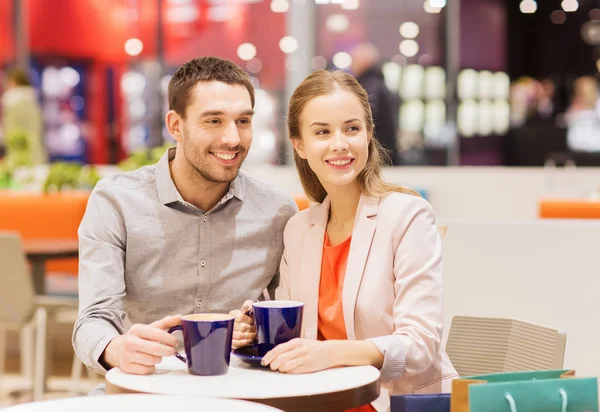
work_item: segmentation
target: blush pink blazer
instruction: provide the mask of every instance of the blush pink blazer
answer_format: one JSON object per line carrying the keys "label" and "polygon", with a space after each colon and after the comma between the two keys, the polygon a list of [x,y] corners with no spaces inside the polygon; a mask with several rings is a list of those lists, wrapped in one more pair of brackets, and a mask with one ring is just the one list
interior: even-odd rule
{"label": "blush pink blazer", "polygon": [[[442,247],[433,212],[428,202],[419,197],[398,193],[392,193],[383,198],[361,197],[355,220],[342,295],[344,320],[349,340],[371,340],[385,356],[381,371],[382,395],[372,405],[379,411],[389,410],[389,395],[451,392],[451,381],[458,376],[441,344],[443,323]],[[303,337],[317,340],[319,287],[323,244],[329,212],[329,198],[322,203],[300,212],[289,220],[284,233],[285,249],[280,268],[280,284],[276,291],[276,299],[301,301],[305,303],[303,327]]]}

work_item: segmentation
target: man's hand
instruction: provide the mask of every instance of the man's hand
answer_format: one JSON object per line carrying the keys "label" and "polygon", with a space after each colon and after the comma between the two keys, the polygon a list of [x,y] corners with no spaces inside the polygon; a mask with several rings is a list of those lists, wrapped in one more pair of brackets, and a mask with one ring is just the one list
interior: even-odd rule
{"label": "man's hand", "polygon": [[242,306],[241,310],[235,310],[230,312],[230,315],[235,317],[232,347],[235,349],[241,347],[251,345],[254,341],[256,337],[256,329],[254,323],[254,318],[246,314],[252,307],[253,302],[251,300],[247,300]]}
{"label": "man's hand", "polygon": [[109,367],[119,367],[123,372],[133,374],[141,375],[150,374],[155,371],[155,365],[161,361],[162,357],[174,355],[177,343],[177,339],[166,331],[171,327],[181,324],[181,315],[175,315],[166,317],[149,325],[135,324],[130,328],[126,334],[114,338],[107,346],[101,358]]}

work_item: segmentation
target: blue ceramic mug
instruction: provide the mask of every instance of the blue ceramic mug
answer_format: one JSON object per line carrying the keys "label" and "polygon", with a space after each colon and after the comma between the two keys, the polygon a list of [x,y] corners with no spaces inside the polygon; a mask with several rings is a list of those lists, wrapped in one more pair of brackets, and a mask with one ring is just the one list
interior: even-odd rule
{"label": "blue ceramic mug", "polygon": [[176,352],[175,357],[188,364],[188,369],[191,374],[205,376],[222,375],[227,373],[230,361],[234,323],[234,317],[226,314],[195,314],[182,317],[181,325],[170,328],[167,332],[172,333],[179,330],[183,333],[185,356]]}
{"label": "blue ceramic mug", "polygon": [[304,303],[295,301],[274,301],[254,302],[253,309],[258,341],[259,345],[269,350],[277,345],[301,336],[301,330],[302,324]]}

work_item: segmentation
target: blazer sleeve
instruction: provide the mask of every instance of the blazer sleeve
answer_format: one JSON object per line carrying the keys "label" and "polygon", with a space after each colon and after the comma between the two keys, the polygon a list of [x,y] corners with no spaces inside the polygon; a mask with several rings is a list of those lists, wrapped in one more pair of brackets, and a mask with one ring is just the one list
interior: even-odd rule
{"label": "blazer sleeve", "polygon": [[408,225],[400,224],[395,226],[394,241],[395,250],[393,266],[395,299],[393,309],[393,315],[395,330],[392,335],[368,339],[375,344],[384,356],[384,360],[381,375],[382,381],[396,380],[405,374],[415,375],[426,371],[432,364],[440,348],[443,326],[442,256],[442,246],[432,209],[425,200],[416,198],[412,213],[408,213],[409,221]]}
{"label": "blazer sleeve", "polygon": [[279,284],[275,291],[275,300],[290,300],[290,279],[287,256],[287,250],[292,247],[292,240],[290,236],[292,222],[293,221],[289,220],[284,230],[284,248],[280,264],[279,271]]}

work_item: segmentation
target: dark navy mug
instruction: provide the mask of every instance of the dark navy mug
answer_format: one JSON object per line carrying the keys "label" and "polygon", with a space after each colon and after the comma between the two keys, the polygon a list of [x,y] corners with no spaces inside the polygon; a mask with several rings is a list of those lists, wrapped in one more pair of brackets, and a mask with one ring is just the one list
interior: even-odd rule
{"label": "dark navy mug", "polygon": [[174,354],[177,358],[186,363],[191,374],[205,376],[222,375],[227,373],[230,361],[234,323],[234,317],[226,314],[195,314],[182,317],[181,325],[170,328],[168,332],[182,331],[186,357],[178,353]]}
{"label": "dark navy mug", "polygon": [[254,316],[257,333],[258,343],[272,348],[280,344],[301,336],[301,330],[302,324],[304,303],[295,301],[279,301],[274,301],[254,302],[253,307]]}

